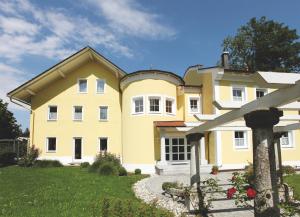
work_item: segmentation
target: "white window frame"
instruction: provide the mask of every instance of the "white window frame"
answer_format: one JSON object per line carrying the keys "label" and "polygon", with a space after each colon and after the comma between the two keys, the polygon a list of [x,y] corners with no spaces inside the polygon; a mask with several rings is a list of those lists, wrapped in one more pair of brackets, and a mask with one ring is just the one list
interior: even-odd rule
{"label": "white window frame", "polygon": [[[98,112],[99,110],[99,115],[98,118],[99,116],[99,121],[104,122],[108,121],[109,117],[109,107],[106,105],[102,105],[100,106],[99,106]],[[107,108],[107,115],[106,113],[107,118],[105,119],[101,119],[101,108]]]}
{"label": "white window frame", "polygon": [[[77,83],[78,89],[77,89],[79,94],[87,94],[88,92],[88,79],[84,78],[78,78]],[[86,92],[81,92],[80,89],[80,81],[82,81],[85,80],[87,85],[86,90]]]}
{"label": "white window frame", "polygon": [[102,136],[98,137],[98,150],[99,154],[101,151],[101,147],[100,149],[101,143],[101,139],[106,139],[107,141],[107,148],[106,152],[109,152],[109,138],[105,136]]}
{"label": "white window frame", "polygon": [[[140,115],[145,113],[145,109],[146,105],[145,98],[144,96],[136,96],[132,97],[131,114],[134,115]],[[135,112],[135,100],[136,100],[139,99],[143,99],[143,111],[141,112]]]}
{"label": "white window frame", "polygon": [[[246,102],[247,100],[247,95],[246,88],[245,86],[233,85],[231,89],[231,95],[232,101],[237,102]],[[236,100],[235,96],[234,98],[233,91],[235,90],[241,90],[242,96],[241,100]]]}
{"label": "white window frame", "polygon": [[[234,148],[239,150],[240,149],[248,149],[248,132],[243,130],[236,130],[234,131],[233,132],[233,142]],[[235,132],[243,132],[244,140],[244,145],[242,146],[237,146],[236,143],[236,139],[237,139],[239,138],[235,138]]]}
{"label": "white window frame", "polygon": [[[200,105],[200,97],[198,96],[189,96],[188,99],[188,110],[190,114],[196,114],[201,112]],[[198,107],[196,112],[191,110],[191,100],[197,100],[197,107]]]}
{"label": "white window frame", "polygon": [[256,100],[257,98],[257,94],[256,96],[257,91],[261,91],[264,92],[264,96],[268,94],[268,89],[266,88],[262,88],[256,87],[255,90],[255,96],[254,94],[255,98]]}
{"label": "white window frame", "polygon": [[288,135],[288,140],[289,144],[287,145],[282,145],[281,138],[283,137],[280,137],[280,144],[281,148],[293,148],[294,146],[294,142],[295,140],[293,131],[287,131]]}
{"label": "white window frame", "polygon": [[[97,79],[96,80],[96,94],[104,94],[106,90],[106,80],[104,79],[99,79],[101,78]],[[98,81],[103,81],[104,85],[103,88],[103,92],[99,92],[98,89]]]}
{"label": "white window frame", "polygon": [[[188,156],[187,147],[188,146],[187,141],[185,137],[177,136],[173,135],[175,136],[166,136],[165,139],[169,139],[169,160],[165,160],[168,162],[173,163],[181,162],[179,163],[188,162],[191,160],[188,160]],[[172,139],[184,139],[184,160],[173,160],[173,153],[172,149],[173,147],[173,143]],[[167,151],[166,153],[165,151],[165,155],[164,157],[166,158]],[[176,152],[179,153],[179,152],[180,151]],[[190,153],[191,155],[191,152]]]}
{"label": "white window frame", "polygon": [[[162,100],[163,102],[163,97],[159,95],[150,95],[146,98],[148,98],[147,103],[148,101],[147,106],[148,114],[162,114],[162,109],[163,105]],[[159,111],[150,111],[150,99],[159,99]]]}
{"label": "white window frame", "polygon": [[[72,110],[72,117],[73,121],[83,121],[84,117],[84,110],[83,106],[79,105],[73,105]],[[82,109],[82,119],[75,119],[75,107],[81,107]]]}
{"label": "white window frame", "polygon": [[[175,115],[176,113],[176,109],[177,105],[176,107],[176,102],[175,98],[166,96],[164,100],[165,104],[164,102],[164,112],[168,115]],[[172,103],[171,108],[172,106],[172,112],[170,113],[171,112],[167,112],[167,107],[166,109],[167,101],[171,101]]]}
{"label": "white window frame", "polygon": [[[57,121],[58,119],[58,106],[56,105],[49,105],[48,108],[47,120],[50,121]],[[57,110],[56,115],[56,119],[50,119],[50,107],[56,107]]]}
{"label": "white window frame", "polygon": [[[46,137],[46,153],[56,153],[58,148],[58,144],[57,146],[58,142],[58,141],[57,137],[53,136],[48,136],[50,137]],[[49,145],[48,147],[49,142],[49,138],[55,138],[56,140],[56,144],[55,145],[56,149],[54,150],[49,150]]]}

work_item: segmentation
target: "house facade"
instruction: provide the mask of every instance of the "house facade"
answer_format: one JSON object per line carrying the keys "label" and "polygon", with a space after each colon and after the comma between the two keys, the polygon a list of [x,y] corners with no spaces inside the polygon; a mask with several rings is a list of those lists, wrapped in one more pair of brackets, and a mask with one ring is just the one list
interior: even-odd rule
{"label": "house facade", "polygon": [[[143,70],[128,74],[91,48],[86,47],[7,94],[12,101],[30,110],[30,144],[38,147],[41,151],[40,158],[60,160],[65,165],[83,162],[92,162],[98,153],[105,151],[118,155],[124,167],[131,172],[138,167],[145,173],[157,173],[161,174],[189,172],[190,146],[185,139],[190,129],[234,109],[239,108],[244,104],[271,92],[288,85],[289,78],[300,78],[300,74],[292,73],[254,72],[230,70],[226,66],[205,68],[200,65],[192,66],[187,69],[183,78],[173,73],[159,70]],[[200,152],[199,156],[202,169],[210,169],[211,165],[217,165],[222,169],[240,169],[252,161],[252,137],[251,129],[246,127],[242,119],[205,132],[205,138],[201,140]],[[283,163],[300,167],[300,130],[282,132],[281,142]],[[279,125],[286,125],[300,122],[300,102],[294,102],[280,108],[285,112]]]}

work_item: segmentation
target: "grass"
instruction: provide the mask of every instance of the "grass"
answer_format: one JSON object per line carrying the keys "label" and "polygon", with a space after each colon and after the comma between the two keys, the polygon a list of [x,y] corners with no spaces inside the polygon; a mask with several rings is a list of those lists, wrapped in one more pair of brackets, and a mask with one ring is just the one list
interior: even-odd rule
{"label": "grass", "polygon": [[284,178],[285,182],[286,182],[291,186],[294,188],[294,195],[295,199],[300,200],[300,174],[294,174],[296,175],[291,175],[287,176]]}
{"label": "grass", "polygon": [[[101,176],[94,173],[90,173],[85,170],[75,167],[49,168],[23,168],[15,166],[0,168],[0,216],[41,216],[45,217],[50,216],[101,216],[102,199],[106,197],[130,200],[133,204],[133,209],[137,209],[143,203],[135,197],[132,188],[133,183],[144,177],[140,175],[136,176],[119,177],[115,176]],[[160,210],[155,211],[160,212]]]}

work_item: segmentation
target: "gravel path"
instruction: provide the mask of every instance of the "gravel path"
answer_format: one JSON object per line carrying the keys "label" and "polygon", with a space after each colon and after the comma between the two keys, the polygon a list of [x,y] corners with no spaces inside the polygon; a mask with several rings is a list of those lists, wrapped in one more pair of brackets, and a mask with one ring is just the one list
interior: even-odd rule
{"label": "gravel path", "polygon": [[[143,200],[147,203],[151,203],[155,202],[159,206],[167,209],[174,212],[175,216],[179,216],[183,213],[187,213],[186,207],[181,203],[174,201],[169,197],[162,195],[163,192],[161,188],[163,182],[172,182],[176,181],[185,185],[189,185],[189,176],[185,175],[169,176],[162,176],[154,175],[150,177],[142,180],[141,180],[135,184],[133,188],[135,193],[137,197]],[[212,203],[213,207],[210,211],[210,216],[215,217],[253,217],[254,215],[252,209],[239,208],[235,205],[233,200],[227,199],[225,194],[219,194],[216,198]],[[219,179],[218,183],[224,190],[230,187],[228,179],[232,177],[232,172],[222,172],[217,175],[203,174],[201,178],[203,180],[211,177]]]}

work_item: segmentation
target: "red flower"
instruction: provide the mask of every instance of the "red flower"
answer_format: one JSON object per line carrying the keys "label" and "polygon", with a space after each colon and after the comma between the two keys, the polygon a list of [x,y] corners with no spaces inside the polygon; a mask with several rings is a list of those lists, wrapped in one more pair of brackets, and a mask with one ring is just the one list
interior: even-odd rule
{"label": "red flower", "polygon": [[230,199],[231,199],[236,192],[237,191],[236,188],[232,187],[233,188],[229,188],[227,191],[227,198]]}
{"label": "red flower", "polygon": [[256,194],[256,191],[252,188],[251,187],[247,189],[247,196],[250,200],[251,199],[255,198]]}

